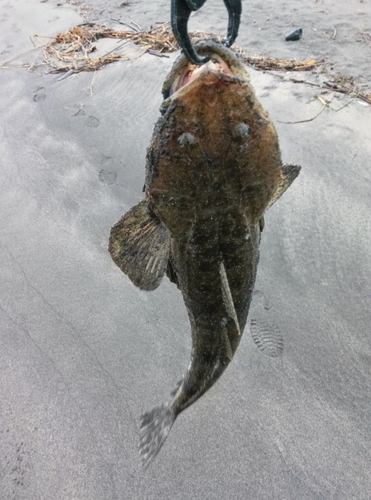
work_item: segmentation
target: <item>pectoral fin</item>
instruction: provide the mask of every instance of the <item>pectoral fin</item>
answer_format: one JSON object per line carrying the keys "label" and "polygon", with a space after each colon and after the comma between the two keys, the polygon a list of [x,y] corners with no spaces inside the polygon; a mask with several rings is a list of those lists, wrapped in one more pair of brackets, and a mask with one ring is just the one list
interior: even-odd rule
{"label": "pectoral fin", "polygon": [[113,260],[116,264],[130,279],[136,286],[143,290],[153,290],[159,286],[167,267],[168,263],[170,247],[170,234],[166,228],[155,216],[150,210],[146,200],[143,201],[131,208],[111,230],[109,241],[109,251]]}
{"label": "pectoral fin", "polygon": [[274,194],[267,207],[266,210],[272,206],[282,195],[290,186],[299,174],[301,167],[297,165],[286,164],[282,166],[282,175],[276,191]]}

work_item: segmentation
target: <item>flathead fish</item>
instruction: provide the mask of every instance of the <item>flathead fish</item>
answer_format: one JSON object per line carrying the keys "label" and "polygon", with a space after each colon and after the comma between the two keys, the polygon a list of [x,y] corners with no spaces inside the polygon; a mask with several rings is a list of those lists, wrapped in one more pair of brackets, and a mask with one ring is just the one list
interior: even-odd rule
{"label": "flathead fish", "polygon": [[237,56],[223,45],[209,40],[196,44],[199,54],[210,56],[210,61],[202,66],[192,66],[182,54],[176,61],[163,86],[164,100],[147,154],[145,188],[145,199],[128,211],[110,232],[109,251],[114,261],[136,286],[144,290],[152,290],[158,287],[165,273],[181,290],[191,323],[192,347],[190,364],[181,382],[172,395],[171,401],[156,408],[142,416],[139,448],[143,465],[147,466],[160,450],[177,416],[207,391],[226,369],[238,347],[247,319],[259,260],[259,244],[264,223],[263,214],[288,188],[299,173],[300,166],[282,164],[276,131],[267,114],[258,102],[244,66]]}

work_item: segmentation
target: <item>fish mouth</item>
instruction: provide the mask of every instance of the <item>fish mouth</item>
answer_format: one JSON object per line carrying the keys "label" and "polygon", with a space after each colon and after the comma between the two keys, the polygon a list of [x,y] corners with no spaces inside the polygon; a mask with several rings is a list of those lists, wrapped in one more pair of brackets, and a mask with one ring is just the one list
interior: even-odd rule
{"label": "fish mouth", "polygon": [[164,83],[162,91],[165,100],[166,99],[204,75],[211,72],[229,77],[234,77],[246,82],[250,80],[244,66],[237,55],[220,43],[210,40],[205,40],[194,44],[199,54],[206,55],[211,59],[203,65],[195,65],[189,62],[183,53],[181,54],[175,62],[171,71]]}
{"label": "fish mouth", "polygon": [[210,60],[206,63],[202,65],[195,65],[189,62],[186,67],[181,73],[174,81],[170,89],[170,95],[176,92],[204,74],[210,71],[221,73],[232,76],[234,76],[233,72],[225,61],[217,54],[213,53],[209,54]]}

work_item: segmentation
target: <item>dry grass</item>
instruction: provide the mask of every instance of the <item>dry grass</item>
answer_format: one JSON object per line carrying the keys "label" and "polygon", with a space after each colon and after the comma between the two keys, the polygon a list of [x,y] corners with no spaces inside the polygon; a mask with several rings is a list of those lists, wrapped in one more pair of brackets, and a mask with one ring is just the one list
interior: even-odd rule
{"label": "dry grass", "polygon": [[[129,24],[113,20],[127,26],[131,29],[121,31],[90,23],[86,23],[75,27],[64,33],[59,34],[42,48],[42,62],[38,55],[32,64],[17,66],[26,67],[30,72],[43,65],[49,67],[53,73],[64,73],[68,76],[73,73],[84,71],[96,71],[108,64],[121,60],[126,60],[139,57],[147,52],[155,56],[166,57],[166,54],[180,50],[168,22],[158,25],[147,30],[143,30],[140,26],[133,22]],[[244,49],[235,46],[233,50],[243,59],[246,64],[258,70],[267,71],[292,72],[312,70],[320,65],[324,65],[323,61],[319,62],[312,59],[305,61],[290,60],[248,55]],[[360,98],[371,105],[371,94],[366,94],[361,91],[354,82],[349,79],[343,82],[341,77],[331,76],[331,82],[324,83],[334,91]],[[100,56],[94,56],[97,49],[96,43],[102,38],[111,38],[121,40],[115,49]],[[221,42],[222,37],[207,32],[194,32],[189,34],[193,43],[199,40],[212,38]],[[12,68],[7,63],[17,58],[13,58],[1,65],[0,69]],[[139,53],[130,46],[130,42],[141,49]],[[364,33],[362,41],[368,41],[369,33]],[[293,80],[297,83],[310,83],[303,80]]]}
{"label": "dry grass", "polygon": [[[107,64],[120,60],[130,59],[130,49],[124,50],[130,41],[144,49],[139,56],[151,49],[159,52],[177,50],[172,45],[171,40],[162,40],[161,31],[161,27],[146,32],[138,31],[118,31],[114,29],[89,24],[74,27],[67,32],[58,34],[52,41],[45,46],[43,56],[46,63],[52,67],[52,72],[63,72],[74,70],[74,72],[85,71],[95,71]],[[99,57],[95,57],[96,46],[96,42],[104,38],[115,38],[124,41],[117,48]]]}
{"label": "dry grass", "polygon": [[319,64],[313,59],[306,61],[289,60],[272,58],[270,57],[248,56],[242,56],[247,65],[254,67],[254,68],[259,70],[294,71],[307,71],[313,69]]}
{"label": "dry grass", "polygon": [[[101,38],[116,38],[127,42],[131,42],[143,49],[142,53],[149,52],[155,55],[161,55],[180,50],[168,22],[145,31],[138,26],[135,30],[125,31],[118,31],[112,28],[106,28],[98,25],[90,24],[77,26],[64,33],[60,33],[49,43],[44,48],[44,61],[53,68],[52,72],[75,71],[94,71],[105,65],[116,61],[130,58],[130,50],[120,50],[127,44],[121,44],[114,50],[100,57],[94,57],[95,43]],[[284,60],[266,57],[248,56],[241,48],[234,49],[244,60],[248,65],[260,70],[302,71],[312,69],[316,66],[316,62],[312,60],[308,61]],[[209,33],[197,32],[189,34],[193,44],[198,40],[212,38],[221,40],[221,38]]]}
{"label": "dry grass", "polygon": [[362,43],[370,44],[371,42],[371,33],[369,32],[357,32],[356,35],[356,41]]}

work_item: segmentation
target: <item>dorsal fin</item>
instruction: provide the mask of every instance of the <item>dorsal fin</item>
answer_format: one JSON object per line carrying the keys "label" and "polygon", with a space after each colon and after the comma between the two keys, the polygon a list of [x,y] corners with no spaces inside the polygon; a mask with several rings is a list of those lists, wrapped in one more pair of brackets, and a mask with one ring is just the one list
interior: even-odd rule
{"label": "dorsal fin", "polygon": [[167,267],[168,263],[170,247],[170,234],[166,228],[155,216],[149,209],[147,201],[143,200],[128,211],[122,218],[111,230],[109,241],[109,251],[113,260],[116,264],[130,279],[136,286],[143,290],[153,290],[159,286]]}

